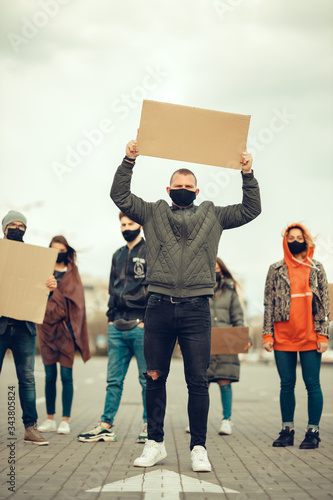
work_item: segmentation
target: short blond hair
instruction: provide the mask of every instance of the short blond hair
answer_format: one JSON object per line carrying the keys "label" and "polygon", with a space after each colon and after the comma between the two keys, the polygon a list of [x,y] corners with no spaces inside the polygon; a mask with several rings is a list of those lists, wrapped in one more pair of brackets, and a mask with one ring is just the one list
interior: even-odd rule
{"label": "short blond hair", "polygon": [[192,175],[195,181],[195,186],[197,186],[197,179],[194,173],[190,170],[185,168],[181,168],[181,169],[176,170],[172,175],[170,179],[170,186],[171,186],[173,178],[176,174],[187,175]]}

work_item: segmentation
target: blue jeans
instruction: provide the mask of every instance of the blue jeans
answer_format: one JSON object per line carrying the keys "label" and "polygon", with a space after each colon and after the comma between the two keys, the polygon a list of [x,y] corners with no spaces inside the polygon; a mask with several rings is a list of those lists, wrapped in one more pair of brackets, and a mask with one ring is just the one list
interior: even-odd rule
{"label": "blue jeans", "polygon": [[219,385],[221,396],[223,412],[223,419],[230,420],[232,412],[232,384],[230,383],[226,385]]}
{"label": "blue jeans", "polygon": [[[51,365],[44,365],[46,377],[45,380],[45,387],[46,407],[48,415],[55,415],[56,390],[57,370],[57,364],[55,363]],[[73,387],[72,368],[60,366],[60,372],[62,384],[62,405],[63,409],[62,416],[65,417],[70,417],[71,409],[73,398]]]}
{"label": "blue jeans", "polygon": [[[303,351],[299,352],[301,366],[303,379],[307,390],[308,398],[308,427],[314,426],[318,426],[321,416],[323,405],[323,397],[319,379],[321,363],[321,354],[314,350],[309,351]],[[295,401],[295,393],[297,357],[297,352],[283,351],[274,351],[276,364],[281,381],[280,399],[280,403],[283,425],[293,423],[294,419]]]}
{"label": "blue jeans", "polygon": [[25,428],[33,426],[37,421],[35,381],[34,374],[35,350],[35,345],[36,337],[30,334],[24,322],[16,322],[14,326],[8,326],[4,334],[0,335],[0,372],[2,367],[4,357],[8,348],[12,350],[19,386],[19,395],[22,411],[22,417]]}
{"label": "blue jeans", "polygon": [[108,357],[107,380],[106,396],[104,410],[101,421],[107,423],[112,424],[115,416],[118,410],[122,394],[124,380],[132,357],[136,356],[139,374],[139,382],[142,388],[143,412],[143,421],[146,422],[147,418],[145,401],[146,387],[146,382],[144,374],[146,371],[146,362],[144,356],[143,341],[144,343],[144,330],[138,326],[128,331],[120,331],[112,325],[108,325]]}
{"label": "blue jeans", "polygon": [[188,302],[174,304],[164,296],[157,294],[152,294],[149,298],[145,316],[145,354],[148,371],[158,371],[159,375],[156,381],[147,375],[147,390],[146,395],[148,430],[148,438],[162,443],[164,436],[164,421],[166,406],[166,382],[169,372],[172,353],[177,339],[183,355],[185,377],[189,394],[188,403],[188,412],[191,434],[191,449],[196,445],[205,446],[209,405],[209,399],[207,371],[210,361],[211,322],[208,297],[194,297]]}

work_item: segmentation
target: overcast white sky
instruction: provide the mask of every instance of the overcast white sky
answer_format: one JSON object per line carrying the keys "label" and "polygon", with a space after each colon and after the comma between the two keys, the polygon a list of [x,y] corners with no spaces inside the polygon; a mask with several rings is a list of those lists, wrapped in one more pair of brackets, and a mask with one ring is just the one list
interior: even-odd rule
{"label": "overcast white sky", "polygon": [[[265,277],[269,265],[282,257],[281,231],[289,223],[300,220],[318,237],[315,255],[325,266],[329,280],[333,283],[333,195],[332,156],[333,100],[332,25],[333,3],[329,0],[233,0],[133,1],[111,2],[107,0],[1,0],[1,82],[0,219],[11,209],[22,210],[28,219],[27,243],[46,246],[53,235],[63,233],[78,251],[78,261],[80,272],[108,280],[112,252],[125,243],[119,231],[118,210],[108,196],[115,169],[122,160],[126,143],[137,134],[143,98],[178,104],[251,115],[248,149],[254,154],[254,170],[261,187],[263,211],[259,218],[244,227],[225,232],[221,240],[219,253],[236,277],[243,280],[251,314],[261,310]],[[220,206],[241,201],[241,181],[239,172],[204,165],[184,164],[196,173],[203,199],[210,199]],[[148,201],[167,198],[165,191],[171,172],[183,165],[177,162],[140,156],[135,167],[132,191]],[[104,132],[90,134],[103,125]]]}

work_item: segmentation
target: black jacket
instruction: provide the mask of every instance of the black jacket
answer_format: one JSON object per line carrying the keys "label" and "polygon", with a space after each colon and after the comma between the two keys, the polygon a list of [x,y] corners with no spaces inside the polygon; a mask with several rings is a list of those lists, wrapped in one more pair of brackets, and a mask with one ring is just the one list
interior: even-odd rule
{"label": "black jacket", "polygon": [[223,230],[238,227],[249,222],[261,213],[260,197],[258,184],[252,173],[242,174],[243,184],[243,198],[242,203],[223,207],[215,206],[212,202],[206,201],[197,206],[193,205],[185,209],[178,209],[174,206],[170,207],[164,199],[153,203],[145,201],[131,193],[130,188],[133,166],[124,160],[116,172],[111,190],[111,197],[120,210],[131,219],[143,226],[147,244],[147,281],[149,285],[149,291],[179,297],[187,297],[201,295],[213,295],[213,288],[215,284],[215,268],[217,252],[220,239]]}
{"label": "black jacket", "polygon": [[[30,335],[32,336],[36,336],[36,324],[32,322],[28,321],[21,321],[15,320],[14,319],[16,328],[26,328]],[[9,321],[14,321],[10,318],[6,317],[0,317],[0,335],[5,333]]]}
{"label": "black jacket", "polygon": [[112,262],[109,285],[109,292],[110,296],[108,304],[108,309],[107,313],[108,321],[112,321],[122,318],[126,320],[138,320],[143,321],[146,306],[147,298],[146,267],[146,244],[143,238],[135,247],[130,250],[127,245],[117,250],[112,257]]}

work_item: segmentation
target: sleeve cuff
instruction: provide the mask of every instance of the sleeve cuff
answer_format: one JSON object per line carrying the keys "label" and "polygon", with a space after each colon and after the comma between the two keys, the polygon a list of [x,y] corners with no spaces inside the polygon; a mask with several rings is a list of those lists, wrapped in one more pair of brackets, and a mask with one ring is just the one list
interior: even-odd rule
{"label": "sleeve cuff", "polygon": [[328,342],[328,338],[324,335],[317,335],[317,342],[321,342],[326,343]]}
{"label": "sleeve cuff", "polygon": [[252,168],[251,171],[247,173],[244,173],[241,169],[241,172],[242,176],[247,178],[250,179],[254,177],[254,173]]}
{"label": "sleeve cuff", "polygon": [[133,164],[133,166],[136,160],[136,158],[130,158],[126,156],[124,157],[124,161],[130,164]]}
{"label": "sleeve cuff", "polygon": [[265,334],[261,337],[263,337],[263,343],[270,342],[274,342],[274,338],[273,335],[267,334]]}

